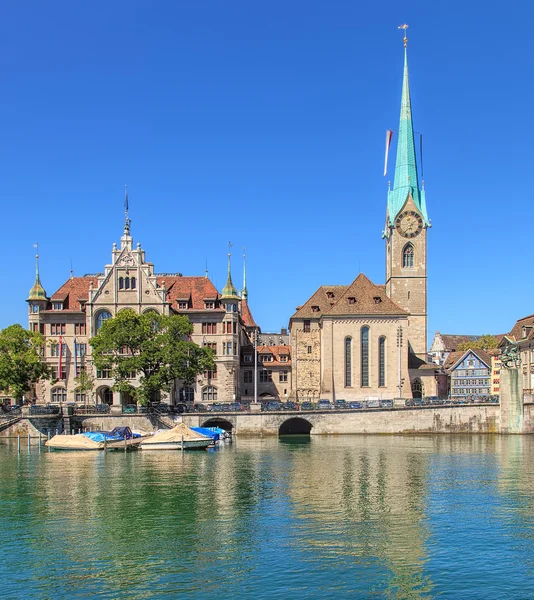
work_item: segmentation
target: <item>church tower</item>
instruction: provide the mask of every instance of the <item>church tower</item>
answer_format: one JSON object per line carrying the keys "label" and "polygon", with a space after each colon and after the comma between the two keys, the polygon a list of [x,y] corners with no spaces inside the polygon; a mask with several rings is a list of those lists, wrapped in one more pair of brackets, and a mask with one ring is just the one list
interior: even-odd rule
{"label": "church tower", "polygon": [[426,361],[427,331],[427,230],[430,225],[426,209],[424,182],[419,186],[408,76],[406,25],[401,27],[405,30],[404,45],[404,67],[400,119],[393,190],[388,191],[386,222],[384,234],[386,241],[386,293],[397,305],[410,313],[408,326],[404,336],[408,343],[408,350]]}

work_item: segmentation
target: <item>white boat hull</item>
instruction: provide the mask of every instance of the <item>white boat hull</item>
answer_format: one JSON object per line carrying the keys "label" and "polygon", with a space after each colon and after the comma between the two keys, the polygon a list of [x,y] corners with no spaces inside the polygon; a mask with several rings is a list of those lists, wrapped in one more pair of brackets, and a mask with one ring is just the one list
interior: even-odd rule
{"label": "white boat hull", "polygon": [[[140,445],[140,449],[145,450],[182,450],[182,441],[163,441],[156,443],[143,443]],[[207,439],[189,440],[183,440],[183,450],[192,449],[205,449],[212,443],[212,439],[206,438]]]}

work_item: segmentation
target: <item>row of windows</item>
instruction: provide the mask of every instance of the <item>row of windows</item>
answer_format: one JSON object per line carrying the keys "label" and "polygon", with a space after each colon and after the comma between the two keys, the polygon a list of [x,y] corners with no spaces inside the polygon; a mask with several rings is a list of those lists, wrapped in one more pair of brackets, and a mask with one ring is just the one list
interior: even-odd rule
{"label": "row of windows", "polygon": [[454,379],[453,381],[453,385],[462,385],[466,386],[479,385],[487,385],[489,380],[485,379]]}
{"label": "row of windows", "polygon": [[[66,335],[66,329],[67,323],[50,323],[50,335],[54,336],[59,335]],[[74,326],[74,331],[75,335],[81,335],[86,336],[86,323],[75,323]]]}
{"label": "row of windows", "polygon": [[[366,326],[361,328],[360,337],[360,387],[369,387],[369,327]],[[386,338],[382,336],[378,340],[378,380],[380,388],[386,385],[385,375],[386,371],[385,359],[386,353]],[[345,339],[345,387],[353,387],[352,379],[353,373],[352,362],[352,344],[353,340],[350,336]]]}
{"label": "row of windows", "polygon": [[128,289],[135,290],[136,288],[136,278],[134,277],[119,277],[118,282],[119,286],[119,290],[130,290]]}
{"label": "row of windows", "polygon": [[452,395],[465,395],[480,394],[484,395],[485,394],[489,394],[489,387],[485,388],[452,388]]}
{"label": "row of windows", "polygon": [[[60,351],[60,345],[61,347],[61,354],[63,357],[67,356],[68,349],[68,345],[65,343],[53,343],[50,347],[50,357],[59,357]],[[75,344],[75,355],[78,357],[83,357],[86,355],[86,351],[87,347],[85,343]]]}

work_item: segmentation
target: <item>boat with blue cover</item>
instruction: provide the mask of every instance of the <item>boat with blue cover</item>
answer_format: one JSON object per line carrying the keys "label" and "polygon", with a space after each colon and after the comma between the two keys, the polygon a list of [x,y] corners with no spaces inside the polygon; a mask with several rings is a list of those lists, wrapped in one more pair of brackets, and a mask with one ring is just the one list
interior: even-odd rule
{"label": "boat with blue cover", "polygon": [[142,433],[133,432],[129,427],[116,427],[111,431],[92,431],[71,435],[58,434],[54,436],[44,444],[49,448],[57,450],[79,450],[92,451],[110,449],[121,449],[135,448],[142,442],[145,437]]}

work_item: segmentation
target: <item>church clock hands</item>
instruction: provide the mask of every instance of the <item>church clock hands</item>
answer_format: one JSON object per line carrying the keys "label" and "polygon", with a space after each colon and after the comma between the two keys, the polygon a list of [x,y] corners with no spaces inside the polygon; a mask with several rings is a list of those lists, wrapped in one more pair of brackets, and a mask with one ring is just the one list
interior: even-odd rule
{"label": "church clock hands", "polygon": [[412,238],[417,236],[423,230],[423,221],[420,215],[416,211],[405,211],[398,215],[395,221],[395,226],[400,235],[406,238]]}

